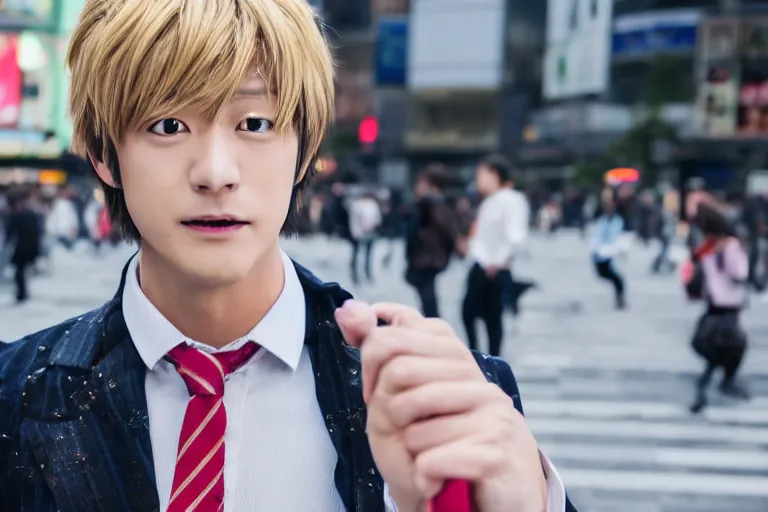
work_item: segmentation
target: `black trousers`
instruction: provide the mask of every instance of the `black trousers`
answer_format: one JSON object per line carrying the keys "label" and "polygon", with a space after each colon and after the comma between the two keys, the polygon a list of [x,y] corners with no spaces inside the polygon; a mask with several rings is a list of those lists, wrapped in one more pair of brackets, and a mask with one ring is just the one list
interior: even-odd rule
{"label": "black trousers", "polygon": [[535,282],[529,281],[518,281],[509,269],[504,269],[498,272],[501,280],[502,292],[502,303],[504,308],[508,308],[515,317],[519,314],[519,303],[520,299],[527,291],[536,286]]}
{"label": "black trousers", "polygon": [[477,350],[477,343],[476,322],[478,318],[484,321],[488,335],[489,347],[488,353],[493,356],[499,356],[501,351],[501,344],[503,336],[502,319],[503,306],[502,299],[502,276],[498,273],[492,277],[488,276],[483,268],[476,264],[469,271],[466,294],[463,301],[462,314],[464,324],[470,349]]}
{"label": "black trousers", "polygon": [[27,274],[27,268],[30,264],[25,262],[26,263],[15,263],[15,272],[16,296],[17,301],[20,302],[24,301],[28,299]]}
{"label": "black trousers", "polygon": [[613,285],[616,298],[619,299],[624,296],[624,292],[625,288],[623,279],[615,270],[610,259],[609,260],[595,261],[595,268],[599,277],[610,282]]}
{"label": "black trousers", "polygon": [[352,252],[350,264],[353,283],[358,283],[359,279],[358,272],[358,257],[361,248],[364,252],[364,269],[366,278],[370,281],[372,280],[371,263],[371,254],[373,246],[373,239],[357,240],[351,240],[352,246]]}
{"label": "black trousers", "polygon": [[408,269],[405,276],[406,280],[416,291],[420,299],[422,312],[426,318],[439,318],[438,299],[436,293],[436,278],[439,272],[435,269]]}

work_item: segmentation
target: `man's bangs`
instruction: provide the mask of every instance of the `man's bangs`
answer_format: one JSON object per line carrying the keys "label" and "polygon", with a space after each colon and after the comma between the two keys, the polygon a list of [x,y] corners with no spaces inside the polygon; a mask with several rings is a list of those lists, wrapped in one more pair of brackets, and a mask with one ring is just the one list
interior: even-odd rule
{"label": "man's bangs", "polygon": [[118,143],[127,132],[148,128],[149,124],[191,108],[212,119],[231,98],[251,70],[256,69],[264,80],[275,107],[275,126],[278,132],[295,127],[301,130],[305,146],[301,166],[304,172],[317,152],[334,112],[333,61],[328,44],[315,12],[302,0],[214,0],[196,1],[174,0],[131,1],[125,0],[87,0],[71,39],[67,61],[72,76],[69,108],[73,121],[73,149],[80,154],[88,152],[108,160],[106,151],[110,144]]}
{"label": "man's bangs", "polygon": [[[211,120],[233,96],[249,71],[256,69],[265,81],[269,93],[276,95],[276,127],[283,130],[292,124],[299,102],[300,90],[292,80],[283,81],[291,90],[283,92],[275,79],[277,55],[285,59],[296,54],[281,47],[280,31],[262,16],[266,13],[253,12],[246,9],[224,12],[235,3],[211,1],[204,2],[187,2],[183,10],[169,17],[165,23],[149,23],[154,30],[132,35],[135,42],[132,52],[114,60],[110,70],[114,75],[112,83],[123,83],[122,112],[114,112],[117,122],[110,125],[120,130],[112,135],[116,140],[128,131],[141,129],[153,122],[191,107]],[[297,63],[289,62],[286,68],[293,68]],[[212,14],[206,10],[221,11]]]}

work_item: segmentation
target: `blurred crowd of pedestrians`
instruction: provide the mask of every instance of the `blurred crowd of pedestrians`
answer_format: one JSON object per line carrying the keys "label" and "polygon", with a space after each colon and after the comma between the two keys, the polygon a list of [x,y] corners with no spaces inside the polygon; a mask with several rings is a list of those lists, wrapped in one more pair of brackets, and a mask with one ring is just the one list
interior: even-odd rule
{"label": "blurred crowd of pedestrians", "polygon": [[112,232],[110,221],[103,202],[103,196],[97,191],[91,196],[83,198],[74,187],[63,187],[50,196],[44,194],[41,188],[18,186],[0,191],[0,283],[7,273],[13,273],[16,301],[20,303],[29,299],[27,281],[29,274],[53,271],[52,248],[57,244],[70,251],[79,238],[88,238],[97,251],[105,240],[115,244],[119,240]]}
{"label": "blurred crowd of pedestrians", "polygon": [[[690,300],[702,301],[704,313],[695,326],[691,348],[706,361],[690,410],[699,412],[708,404],[706,391],[716,369],[724,372],[720,389],[731,396],[747,400],[749,392],[735,381],[747,347],[747,336],[740,325],[740,312],[749,302],[750,290],[759,293],[765,291],[768,251],[768,195],[737,195],[716,197],[694,181],[684,192],[668,186],[642,190],[634,183],[608,183],[602,190],[586,191],[572,189],[560,194],[525,188],[504,156],[490,155],[478,164],[472,184],[462,183],[443,164],[432,163],[416,175],[411,190],[393,190],[383,186],[350,181],[333,181],[308,192],[300,222],[300,233],[315,233],[346,240],[351,248],[350,277],[354,284],[375,282],[374,268],[389,268],[396,239],[405,241],[405,272],[402,278],[413,288],[426,317],[440,317],[441,306],[435,283],[454,258],[469,260],[466,287],[461,309],[467,341],[472,348],[478,348],[477,322],[484,324],[488,342],[487,353],[501,354],[505,310],[519,315],[522,296],[538,284],[515,275],[515,261],[528,253],[526,244],[531,228],[552,237],[562,228],[576,228],[589,238],[585,255],[589,253],[596,277],[611,286],[616,310],[629,309],[631,290],[617,263],[632,250],[634,238],[647,245],[655,240],[659,251],[649,270],[649,275],[672,275],[680,263],[685,263],[680,277]],[[50,197],[39,189],[19,187],[0,191],[0,276],[12,277],[17,302],[28,300],[27,276],[52,271],[51,248],[57,244],[69,250],[79,238],[88,239],[97,253],[104,242],[117,243],[99,191],[82,194],[72,187],[63,187]],[[376,243],[386,246],[381,266],[372,262]],[[674,248],[683,249],[684,257],[673,257]]]}

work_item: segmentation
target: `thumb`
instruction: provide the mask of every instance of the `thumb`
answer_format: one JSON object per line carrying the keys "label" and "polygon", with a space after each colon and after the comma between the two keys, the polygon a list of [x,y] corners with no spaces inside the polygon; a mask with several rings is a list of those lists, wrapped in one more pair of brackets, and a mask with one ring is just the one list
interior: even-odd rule
{"label": "thumb", "polygon": [[352,347],[359,348],[372,329],[377,326],[378,321],[375,312],[368,304],[351,299],[344,302],[343,306],[335,310],[335,318],[346,341]]}

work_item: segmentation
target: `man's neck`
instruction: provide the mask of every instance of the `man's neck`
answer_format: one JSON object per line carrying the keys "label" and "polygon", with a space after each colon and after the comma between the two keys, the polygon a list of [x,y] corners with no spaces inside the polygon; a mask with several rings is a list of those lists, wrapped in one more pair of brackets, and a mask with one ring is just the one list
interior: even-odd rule
{"label": "man's neck", "polygon": [[284,284],[283,263],[278,244],[270,251],[253,268],[245,278],[235,283],[219,287],[206,287],[194,282],[169,265],[162,257],[150,250],[141,250],[139,266],[141,288],[146,296],[164,317],[182,333],[191,339],[216,348],[221,348],[251,331],[272,307],[282,292]]}

